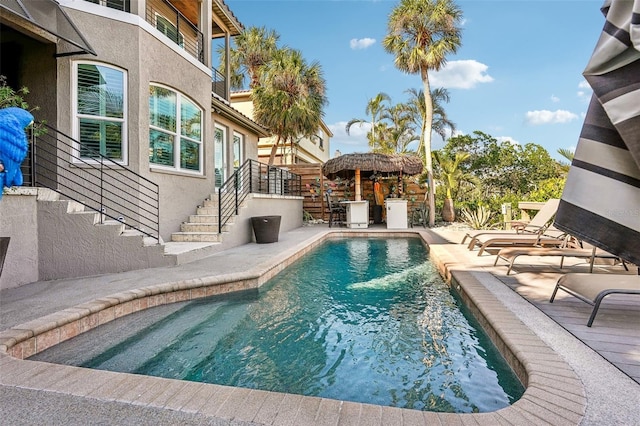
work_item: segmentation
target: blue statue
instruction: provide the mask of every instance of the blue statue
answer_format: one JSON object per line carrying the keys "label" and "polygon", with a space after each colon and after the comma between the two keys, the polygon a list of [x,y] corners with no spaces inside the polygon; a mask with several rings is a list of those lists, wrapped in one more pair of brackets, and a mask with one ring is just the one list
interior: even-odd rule
{"label": "blue statue", "polygon": [[2,197],[2,191],[4,187],[19,186],[23,184],[23,176],[20,167],[27,154],[28,148],[28,143],[25,131],[25,128],[31,124],[34,119],[31,113],[21,108],[15,107],[0,109],[0,200]]}

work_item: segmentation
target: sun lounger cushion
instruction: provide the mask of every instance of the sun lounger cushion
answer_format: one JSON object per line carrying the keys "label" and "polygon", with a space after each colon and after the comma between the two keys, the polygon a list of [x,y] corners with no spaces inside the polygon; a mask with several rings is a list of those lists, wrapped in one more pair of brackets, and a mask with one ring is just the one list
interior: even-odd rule
{"label": "sun lounger cushion", "polygon": [[[589,272],[593,271],[595,259],[607,259],[620,260],[618,256],[612,254],[600,249],[557,247],[506,247],[499,250],[494,265],[495,267],[499,260],[503,259],[508,262],[508,267],[507,274],[508,276],[517,258],[521,256],[557,257],[561,257],[560,268],[563,268],[564,257],[588,258],[590,267]],[[621,262],[623,267],[628,270],[625,263]]]}
{"label": "sun lounger cushion", "polygon": [[593,306],[594,307],[586,326],[591,327],[603,298],[612,294],[636,294],[640,295],[640,275],[622,274],[594,274],[576,273],[574,274],[567,274],[559,278],[549,302],[553,303],[558,290],[562,290]]}

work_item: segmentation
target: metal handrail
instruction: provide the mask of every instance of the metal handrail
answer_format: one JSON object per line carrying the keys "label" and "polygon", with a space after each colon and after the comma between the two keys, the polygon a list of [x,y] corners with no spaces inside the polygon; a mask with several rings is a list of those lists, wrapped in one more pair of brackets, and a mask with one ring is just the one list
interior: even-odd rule
{"label": "metal handrail", "polygon": [[159,189],[158,185],[130,169],[95,151],[78,141],[48,125],[40,124],[47,130],[38,135],[31,134],[29,157],[25,161],[23,169],[31,173],[25,176],[25,185],[48,188],[101,214],[99,223],[104,223],[105,217],[123,223],[127,227],[159,240]]}
{"label": "metal handrail", "polygon": [[224,99],[228,101],[228,95],[226,85],[226,76],[216,69],[217,68],[212,67],[212,91]]}
{"label": "metal handrail", "polygon": [[244,162],[221,186],[218,190],[218,200],[219,234],[233,216],[238,214],[240,204],[245,200],[250,193],[256,193],[280,195],[300,196],[302,192],[302,177],[283,168],[268,165],[249,159]]}
{"label": "metal handrail", "polygon": [[160,29],[156,20],[158,15],[169,21],[173,26],[172,30],[176,34],[165,34],[172,41],[181,47],[202,63],[204,63],[204,34],[190,21],[172,4],[166,0],[146,1],[146,21],[156,28]]}

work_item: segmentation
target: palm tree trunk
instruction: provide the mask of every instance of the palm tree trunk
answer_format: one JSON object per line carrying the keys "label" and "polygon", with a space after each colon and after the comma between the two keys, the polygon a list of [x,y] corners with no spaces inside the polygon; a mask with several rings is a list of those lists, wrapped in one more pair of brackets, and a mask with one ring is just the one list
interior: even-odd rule
{"label": "palm tree trunk", "polygon": [[272,146],[269,159],[268,165],[273,165],[274,161],[275,161],[275,157],[280,140],[280,136],[278,136],[275,143]]}
{"label": "palm tree trunk", "polygon": [[427,70],[426,68],[421,68],[421,75],[423,83],[423,87],[425,102],[425,118],[426,128],[424,134],[424,142],[425,164],[427,170],[428,184],[429,222],[429,226],[432,227],[435,225],[435,184],[433,176],[433,168],[431,154],[431,139],[433,115],[433,103],[431,97],[430,85]]}

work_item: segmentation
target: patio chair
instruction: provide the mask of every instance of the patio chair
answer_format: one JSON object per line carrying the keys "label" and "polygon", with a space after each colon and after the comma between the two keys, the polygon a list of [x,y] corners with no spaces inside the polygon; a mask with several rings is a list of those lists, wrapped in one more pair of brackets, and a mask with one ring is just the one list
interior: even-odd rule
{"label": "patio chair", "polygon": [[567,235],[564,239],[564,243],[558,247],[506,247],[499,250],[493,266],[497,266],[499,260],[503,259],[507,262],[508,266],[506,275],[509,275],[517,259],[521,256],[560,257],[560,270],[564,265],[564,261],[565,257],[570,257],[586,259],[589,265],[589,273],[592,273],[597,259],[608,259],[621,264],[628,272],[628,268],[624,260],[613,254],[578,240],[574,236]]}
{"label": "patio chair", "polygon": [[428,222],[428,212],[427,201],[426,199],[418,204],[417,204],[412,207],[409,213],[409,223],[412,228],[416,225],[421,225],[426,229]]}
{"label": "patio chair", "polygon": [[342,225],[346,220],[346,207],[332,200],[331,194],[329,192],[325,192],[326,203],[329,213],[329,227],[331,227],[335,224]]}
{"label": "patio chair", "polygon": [[506,223],[512,226],[512,230],[483,230],[471,231],[466,234],[461,243],[464,244],[467,239],[471,239],[467,247],[471,250],[477,245],[475,241],[476,237],[488,234],[500,234],[504,235],[525,234],[536,234],[542,229],[546,227],[556,214],[560,200],[558,199],[549,199],[533,218],[529,222],[517,221],[511,221]]}
{"label": "patio chair", "polygon": [[587,327],[591,327],[601,303],[606,296],[614,294],[631,294],[640,295],[640,275],[624,274],[600,274],[572,273],[561,276],[558,280],[549,302],[553,303],[558,290],[562,290],[571,295],[593,306],[593,308],[587,323]]}
{"label": "patio chair", "polygon": [[479,246],[478,256],[481,256],[487,248],[500,247],[525,246],[526,247],[561,247],[564,243],[565,233],[551,226],[541,229],[536,233],[505,234],[495,233],[489,233],[478,235],[472,239],[473,246],[470,245],[470,250]]}

